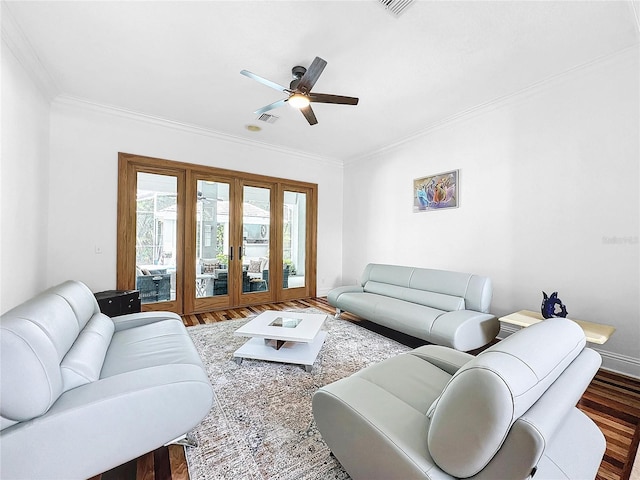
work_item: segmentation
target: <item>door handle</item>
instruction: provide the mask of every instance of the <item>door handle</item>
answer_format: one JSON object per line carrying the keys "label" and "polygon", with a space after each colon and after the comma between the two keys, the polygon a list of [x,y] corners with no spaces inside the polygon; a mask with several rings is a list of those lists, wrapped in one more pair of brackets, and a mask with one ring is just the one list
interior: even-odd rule
{"label": "door handle", "polygon": [[229,261],[233,261],[233,248],[231,245],[230,248]]}
{"label": "door handle", "polygon": [[239,251],[238,255],[240,260],[242,259],[242,246],[240,246],[238,247]]}

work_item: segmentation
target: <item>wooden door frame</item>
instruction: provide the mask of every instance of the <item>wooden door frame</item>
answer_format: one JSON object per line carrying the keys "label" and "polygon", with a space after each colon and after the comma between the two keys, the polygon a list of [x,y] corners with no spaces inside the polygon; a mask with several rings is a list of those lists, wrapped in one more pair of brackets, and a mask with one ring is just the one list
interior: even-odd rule
{"label": "wooden door frame", "polygon": [[[284,192],[289,191],[307,194],[306,207],[306,242],[309,244],[305,246],[306,252],[314,252],[313,258],[305,258],[305,283],[304,287],[280,289],[279,301],[303,298],[315,297],[317,286],[317,269],[315,255],[317,251],[317,188],[309,188],[298,183],[282,182],[278,184],[278,198],[284,202]],[[283,213],[280,207],[278,228],[281,233],[283,230]],[[280,234],[280,238],[279,252],[283,252],[282,237]],[[280,276],[278,285],[282,285],[282,277],[283,273],[280,269]]]}
{"label": "wooden door frame", "polygon": [[[144,304],[143,311],[170,310],[182,314],[293,299],[314,297],[316,293],[317,233],[317,184],[195,164],[119,152],[118,157],[117,258],[116,289],[135,289],[136,199],[136,177],[138,171],[163,175],[174,175],[178,177],[177,220],[176,301]],[[195,298],[195,284],[187,280],[195,277],[195,262],[187,261],[189,255],[195,256],[194,246],[195,224],[194,194],[195,180],[201,176],[232,179],[239,185],[264,186],[271,188],[271,211],[269,256],[276,261],[270,262],[269,277],[270,288],[268,292],[253,292],[249,295],[241,294],[242,282],[235,282],[235,292],[231,293],[227,302],[217,301],[196,306],[188,294]],[[282,289],[282,283],[282,258],[282,203],[285,190],[307,192],[307,243],[305,288]],[[229,214],[235,216],[237,225],[242,224],[236,220],[242,216],[242,204],[235,206],[236,211]],[[241,276],[242,262],[238,261],[233,266]],[[236,194],[242,198],[242,188],[236,188]]]}
{"label": "wooden door frame", "polygon": [[[236,193],[237,197],[235,202],[237,223],[236,224],[236,248],[243,245],[243,231],[244,187],[268,188],[270,192],[270,196],[269,255],[269,259],[277,258],[277,246],[279,242],[279,237],[276,230],[277,224],[277,183],[270,181],[237,177],[236,180]],[[279,285],[272,279],[271,275],[274,274],[271,267],[273,262],[269,261],[269,287],[267,291],[257,292],[243,292],[242,287],[242,282],[238,282],[236,289],[236,293],[238,301],[238,306],[269,303],[279,300],[279,294],[275,286]],[[236,278],[241,278],[243,274],[242,251],[242,255],[237,257],[234,265]]]}
{"label": "wooden door frame", "polygon": [[185,170],[175,166],[169,161],[119,153],[118,162],[118,196],[117,217],[116,288],[122,290],[132,290],[136,288],[136,280],[135,276],[136,268],[136,208],[137,174],[142,172],[160,175],[175,176],[177,180],[176,219],[176,280],[176,300],[144,304],[143,311],[171,311],[179,313],[183,310],[183,298],[184,234],[185,205],[186,201],[185,182]]}
{"label": "wooden door frame", "polygon": [[[192,313],[230,308],[238,303],[233,289],[234,278],[230,270],[228,276],[228,295],[199,298],[195,297],[195,283],[185,281],[184,288],[184,311]],[[232,204],[235,188],[235,177],[218,175],[208,171],[187,170],[186,197],[192,199],[197,197],[197,181],[204,179],[221,183],[228,183],[230,200]],[[195,241],[197,218],[197,209],[190,209],[185,226],[185,258],[196,258]],[[190,261],[185,265],[184,274],[184,279],[196,279],[196,263]],[[234,210],[229,210],[230,224],[236,222]]]}

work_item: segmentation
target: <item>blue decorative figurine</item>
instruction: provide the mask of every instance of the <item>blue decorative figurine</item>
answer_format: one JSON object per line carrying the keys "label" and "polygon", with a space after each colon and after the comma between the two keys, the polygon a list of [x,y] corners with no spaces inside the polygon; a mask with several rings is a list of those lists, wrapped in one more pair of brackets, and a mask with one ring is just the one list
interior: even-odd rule
{"label": "blue decorative figurine", "polygon": [[[567,316],[567,311],[566,307],[562,302],[557,296],[557,292],[553,292],[549,297],[543,290],[543,300],[541,306],[541,311],[542,315],[545,319],[549,318],[558,317],[563,317],[563,318]],[[561,310],[556,311],[557,306]]]}

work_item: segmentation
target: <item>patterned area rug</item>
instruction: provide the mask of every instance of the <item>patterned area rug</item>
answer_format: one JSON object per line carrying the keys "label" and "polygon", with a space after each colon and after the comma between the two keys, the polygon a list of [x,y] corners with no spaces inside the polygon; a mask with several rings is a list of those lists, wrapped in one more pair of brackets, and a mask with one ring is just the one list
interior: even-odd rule
{"label": "patterned area rug", "polygon": [[[198,448],[186,448],[190,480],[236,479],[349,479],[348,475],[330,453],[313,421],[311,402],[312,395],[320,387],[347,376],[371,364],[410,350],[410,348],[344,320],[337,320],[329,316],[325,324],[328,335],[311,372],[307,373],[302,366],[259,361],[245,360],[238,366],[232,359],[233,352],[248,339],[232,335],[234,331],[249,319],[226,321],[211,325],[189,327],[188,330],[204,362],[215,393],[213,407],[209,414],[193,432],[199,443]],[[297,310],[308,313],[323,313],[315,309]]]}

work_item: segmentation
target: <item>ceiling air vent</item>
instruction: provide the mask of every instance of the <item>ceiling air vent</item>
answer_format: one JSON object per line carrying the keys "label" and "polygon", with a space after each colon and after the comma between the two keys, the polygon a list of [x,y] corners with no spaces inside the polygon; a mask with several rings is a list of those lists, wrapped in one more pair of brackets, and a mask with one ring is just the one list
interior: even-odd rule
{"label": "ceiling air vent", "polygon": [[396,16],[399,16],[406,8],[412,4],[414,0],[379,0],[380,4],[381,4],[390,12]]}
{"label": "ceiling air vent", "polygon": [[262,113],[258,118],[258,120],[266,122],[272,124],[276,122],[279,118],[278,116],[272,115],[266,113]]}

